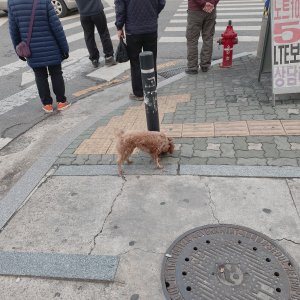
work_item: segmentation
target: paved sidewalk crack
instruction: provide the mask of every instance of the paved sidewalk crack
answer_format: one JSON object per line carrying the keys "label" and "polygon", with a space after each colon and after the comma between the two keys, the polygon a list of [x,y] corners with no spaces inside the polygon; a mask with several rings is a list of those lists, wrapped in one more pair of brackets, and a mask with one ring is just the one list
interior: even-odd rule
{"label": "paved sidewalk crack", "polygon": [[295,200],[291,191],[289,183],[287,179],[286,178],[286,183],[288,187],[290,195],[294,205],[296,211],[299,218],[300,220],[300,213],[297,207]]}
{"label": "paved sidewalk crack", "polygon": [[146,253],[155,254],[164,255],[165,253],[158,252],[154,251],[146,250],[139,248],[135,247],[135,248],[130,249],[126,251],[119,253],[118,256],[122,256],[127,254],[133,251],[138,251],[136,250]]}
{"label": "paved sidewalk crack", "polygon": [[290,239],[284,238],[280,238],[282,239],[272,239],[275,241],[279,241],[277,242],[284,241],[290,242],[296,245],[300,245],[300,242],[296,242]]}
{"label": "paved sidewalk crack", "polygon": [[212,198],[211,191],[209,186],[208,183],[205,183],[205,186],[208,192],[209,197],[209,201],[208,204],[211,210],[213,217],[217,222],[219,225],[220,223],[220,222],[218,218],[216,216],[216,205]]}
{"label": "paved sidewalk crack", "polygon": [[113,200],[109,211],[105,218],[100,230],[96,235],[94,235],[92,243],[93,243],[89,252],[88,255],[91,255],[96,245],[96,239],[100,236],[103,231],[107,221],[110,215],[112,214],[113,210],[115,204],[117,199],[120,197],[123,192],[124,187],[127,181],[125,177],[123,175],[122,178],[123,180],[121,188],[119,192]]}

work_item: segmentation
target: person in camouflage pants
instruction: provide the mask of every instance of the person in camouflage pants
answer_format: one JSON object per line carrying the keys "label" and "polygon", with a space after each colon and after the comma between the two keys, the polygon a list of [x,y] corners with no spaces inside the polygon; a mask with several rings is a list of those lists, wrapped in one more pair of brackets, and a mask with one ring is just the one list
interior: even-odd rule
{"label": "person in camouflage pants", "polygon": [[200,67],[203,72],[207,72],[211,64],[212,53],[213,49],[213,37],[215,32],[216,16],[216,6],[219,0],[188,0],[188,6],[187,27],[186,31],[187,45],[187,65],[186,74],[198,74],[198,41],[201,33],[203,43],[200,55]]}

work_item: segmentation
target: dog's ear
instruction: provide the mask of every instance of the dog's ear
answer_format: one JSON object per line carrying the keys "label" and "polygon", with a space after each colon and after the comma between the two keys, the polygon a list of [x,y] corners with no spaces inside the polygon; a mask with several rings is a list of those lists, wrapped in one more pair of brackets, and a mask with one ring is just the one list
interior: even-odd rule
{"label": "dog's ear", "polygon": [[168,138],[169,144],[169,148],[168,152],[171,154],[174,152],[175,146],[173,142],[173,139],[169,137]]}

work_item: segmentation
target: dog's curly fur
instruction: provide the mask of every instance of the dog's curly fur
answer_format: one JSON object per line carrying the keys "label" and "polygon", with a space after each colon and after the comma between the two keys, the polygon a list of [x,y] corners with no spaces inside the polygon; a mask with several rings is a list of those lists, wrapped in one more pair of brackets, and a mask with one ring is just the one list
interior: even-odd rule
{"label": "dog's curly fur", "polygon": [[159,155],[163,153],[168,153],[172,154],[174,150],[174,144],[172,139],[168,137],[164,133],[153,131],[137,131],[125,132],[121,130],[116,133],[117,139],[117,143],[116,147],[118,154],[118,158],[117,162],[118,166],[118,171],[119,175],[122,175],[122,165],[126,160],[129,164],[132,162],[128,159],[136,147],[137,148],[150,154],[159,169],[163,167],[159,163]]}

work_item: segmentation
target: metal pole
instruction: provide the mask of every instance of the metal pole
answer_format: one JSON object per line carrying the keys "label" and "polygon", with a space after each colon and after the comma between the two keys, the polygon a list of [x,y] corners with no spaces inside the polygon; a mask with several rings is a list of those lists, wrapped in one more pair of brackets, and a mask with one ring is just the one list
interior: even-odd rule
{"label": "metal pole", "polygon": [[157,96],[156,84],[154,64],[153,53],[150,51],[147,51],[140,53],[139,57],[140,61],[142,81],[143,85],[144,94],[145,112],[146,110],[147,127],[149,131],[160,131],[158,111]]}

